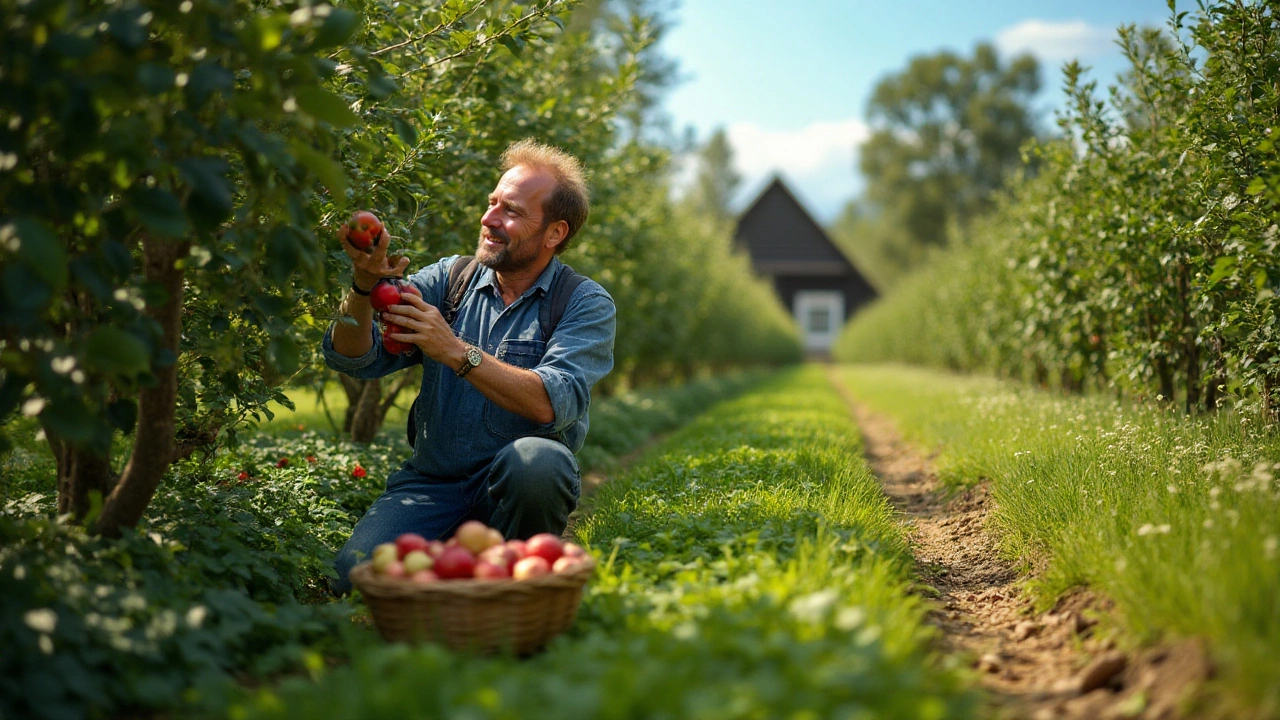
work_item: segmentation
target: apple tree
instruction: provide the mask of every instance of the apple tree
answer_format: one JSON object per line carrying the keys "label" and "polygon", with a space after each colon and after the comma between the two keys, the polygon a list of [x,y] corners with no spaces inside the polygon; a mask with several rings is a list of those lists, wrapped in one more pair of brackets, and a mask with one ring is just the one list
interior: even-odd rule
{"label": "apple tree", "polygon": [[[292,321],[298,300],[327,286],[323,245],[315,236],[317,195],[344,193],[347,173],[332,157],[339,130],[359,123],[350,101],[330,91],[331,79],[342,72],[361,79],[364,95],[388,94],[391,88],[370,64],[344,68],[328,56],[354,33],[360,18],[350,11],[304,0],[264,3],[251,0],[0,0],[0,216],[0,419],[0,446],[9,446],[14,428],[37,427],[57,458],[58,508],[110,536],[138,522],[173,460],[210,443],[242,416],[281,396],[273,387],[299,365],[299,332]],[[17,412],[35,422],[11,422]]]}

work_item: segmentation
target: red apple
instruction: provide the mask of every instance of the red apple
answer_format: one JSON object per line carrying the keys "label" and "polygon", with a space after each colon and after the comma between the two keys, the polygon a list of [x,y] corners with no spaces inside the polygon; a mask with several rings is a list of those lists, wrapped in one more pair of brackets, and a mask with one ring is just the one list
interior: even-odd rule
{"label": "red apple", "polygon": [[385,350],[393,354],[407,354],[418,348],[416,345],[398,340],[389,336],[392,334],[399,333],[403,333],[405,329],[393,324],[385,324],[382,330],[382,343]]}
{"label": "red apple", "polygon": [[492,563],[481,559],[475,566],[473,572],[473,576],[478,579],[504,579],[512,577],[510,571],[505,565]]}
{"label": "red apple", "polygon": [[559,537],[550,533],[539,533],[528,539],[526,546],[528,556],[542,557],[549,566],[563,555],[563,544]]}
{"label": "red apple", "polygon": [[563,545],[563,556],[570,557],[585,557],[587,554],[584,548],[577,544],[572,542],[565,542]]}
{"label": "red apple", "polygon": [[571,556],[565,555],[558,559],[552,566],[552,572],[556,573],[569,572],[583,566],[586,562],[585,558],[581,556]]}
{"label": "red apple", "polygon": [[445,546],[445,544],[438,540],[428,540],[426,550],[427,554],[433,559],[438,558]]}
{"label": "red apple", "polygon": [[512,571],[512,575],[515,579],[520,580],[529,579],[546,575],[550,572],[550,565],[543,557],[531,555],[518,561],[515,565]]}
{"label": "red apple", "polygon": [[517,559],[521,559],[527,556],[527,545],[524,540],[516,539],[506,541],[505,545],[509,548],[515,551]]}
{"label": "red apple", "polygon": [[474,575],[475,559],[471,552],[460,546],[454,546],[446,548],[436,560],[433,569],[440,578],[444,579],[468,578]]}
{"label": "red apple", "polygon": [[391,305],[400,303],[402,289],[400,280],[396,278],[381,278],[370,291],[368,301],[374,310],[380,312],[384,311]]}
{"label": "red apple", "polygon": [[354,246],[362,251],[369,252],[384,230],[382,223],[373,213],[366,211],[357,211],[346,224],[347,232],[347,240]]}
{"label": "red apple", "polygon": [[397,560],[389,563],[383,571],[384,576],[392,578],[402,578],[406,577],[405,569],[402,563]]}
{"label": "red apple", "polygon": [[476,555],[493,545],[489,527],[479,520],[467,520],[460,525],[454,535],[460,545]]}
{"label": "red apple", "polygon": [[489,547],[480,554],[478,559],[482,561],[504,566],[509,572],[517,561],[521,559],[514,549],[504,544]]}
{"label": "red apple", "polygon": [[397,559],[402,560],[410,552],[414,550],[425,550],[429,542],[422,535],[410,532],[401,534],[396,538],[395,543],[397,550]]}
{"label": "red apple", "polygon": [[439,580],[439,578],[435,573],[430,570],[421,570],[408,577],[411,581],[422,584],[435,582]]}

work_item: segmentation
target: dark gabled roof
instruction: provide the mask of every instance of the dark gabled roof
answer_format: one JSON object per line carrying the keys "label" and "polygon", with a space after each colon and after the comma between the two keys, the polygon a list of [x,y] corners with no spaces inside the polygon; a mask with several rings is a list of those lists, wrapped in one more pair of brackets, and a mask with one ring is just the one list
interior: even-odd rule
{"label": "dark gabled roof", "polygon": [[734,241],[749,253],[756,271],[765,275],[855,276],[865,282],[862,276],[780,179],[776,175],[739,218]]}

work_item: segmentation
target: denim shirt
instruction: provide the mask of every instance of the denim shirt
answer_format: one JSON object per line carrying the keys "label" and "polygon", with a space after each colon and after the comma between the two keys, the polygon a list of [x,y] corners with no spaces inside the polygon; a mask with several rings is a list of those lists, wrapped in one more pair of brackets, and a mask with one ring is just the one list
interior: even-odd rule
{"label": "denim shirt", "polygon": [[[372,350],[357,359],[341,355],[332,346],[332,325],[326,332],[321,347],[327,366],[358,379],[375,379],[415,365],[422,365],[422,382],[415,413],[417,432],[409,465],[423,476],[442,481],[462,480],[483,470],[503,447],[520,437],[539,436],[559,440],[575,453],[582,448],[587,432],[591,388],[612,369],[616,311],[612,297],[597,283],[588,278],[577,287],[550,339],[543,343],[538,312],[561,261],[554,258],[532,287],[509,306],[504,306],[492,269],[480,265],[452,323],[454,334],[505,363],[534,371],[541,377],[556,417],[551,423],[541,424],[497,406],[466,380],[457,378],[453,369],[429,359],[418,349],[407,355],[395,355],[383,350],[378,323],[374,323]],[[457,255],[445,258],[407,278],[422,292],[423,300],[440,308],[447,292],[448,273]]]}

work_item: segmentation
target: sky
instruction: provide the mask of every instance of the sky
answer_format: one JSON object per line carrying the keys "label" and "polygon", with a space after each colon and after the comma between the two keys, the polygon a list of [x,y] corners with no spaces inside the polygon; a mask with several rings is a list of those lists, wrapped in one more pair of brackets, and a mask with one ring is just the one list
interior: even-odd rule
{"label": "sky", "polygon": [[[878,80],[904,69],[912,57],[946,49],[968,56],[978,42],[992,41],[1003,59],[1028,51],[1041,60],[1041,89],[1035,104],[1045,130],[1053,129],[1053,110],[1063,102],[1061,64],[1076,58],[1104,88],[1125,65],[1115,42],[1117,27],[1128,24],[1165,26],[1170,16],[1166,0],[902,0],[680,0],[669,15],[674,25],[661,40],[660,52],[677,62],[680,80],[667,94],[663,107],[678,134],[689,130],[700,143],[718,128],[725,128],[734,150],[736,169],[744,177],[737,200],[738,210],[751,201],[774,175],[780,175],[821,224],[832,222],[846,202],[862,190],[855,147],[868,136],[865,107]],[[1179,0],[1178,10],[1195,9],[1185,0]]]}

